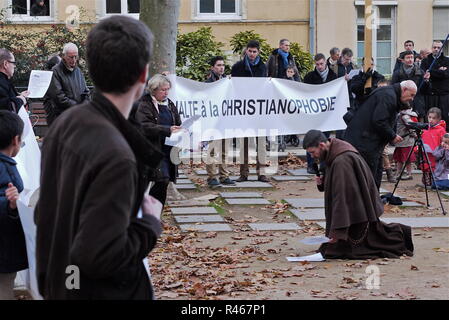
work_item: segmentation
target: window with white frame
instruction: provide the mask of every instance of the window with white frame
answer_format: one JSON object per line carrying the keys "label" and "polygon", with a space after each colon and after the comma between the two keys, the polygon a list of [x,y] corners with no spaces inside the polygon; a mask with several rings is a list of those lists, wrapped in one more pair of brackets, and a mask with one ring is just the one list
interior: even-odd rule
{"label": "window with white frame", "polygon": [[140,0],[105,0],[105,14],[125,14],[138,15],[140,12]]}
{"label": "window with white frame", "polygon": [[[433,13],[433,40],[439,40],[443,42],[447,36],[449,29],[449,1],[441,1],[439,6],[434,4]],[[449,46],[447,41],[444,46],[443,51],[446,56],[449,55]]]}
{"label": "window with white frame", "polygon": [[194,0],[196,3],[196,18],[203,19],[215,18],[216,19],[241,19],[240,0]]}
{"label": "window with white frame", "polygon": [[[395,45],[395,23],[396,7],[391,5],[379,5],[373,7],[376,28],[372,32],[372,42],[373,56],[377,71],[381,74],[386,75],[391,74],[396,60]],[[361,67],[364,54],[364,29],[365,25],[364,16],[364,6],[356,6],[357,10],[357,64]]]}
{"label": "window with white frame", "polygon": [[52,16],[54,0],[8,0],[8,13],[9,18],[13,21],[49,21],[53,20]]}

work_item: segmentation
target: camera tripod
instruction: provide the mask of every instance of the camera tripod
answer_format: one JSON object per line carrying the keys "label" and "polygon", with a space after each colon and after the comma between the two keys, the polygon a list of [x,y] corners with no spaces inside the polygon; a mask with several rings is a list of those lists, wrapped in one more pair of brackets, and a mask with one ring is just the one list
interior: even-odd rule
{"label": "camera tripod", "polygon": [[433,183],[435,185],[437,194],[442,211],[443,215],[446,215],[446,212],[443,206],[441,198],[439,191],[432,168],[430,161],[427,154],[424,149],[424,144],[422,138],[421,139],[422,131],[420,130],[415,130],[417,137],[415,140],[414,144],[410,150],[405,163],[398,177],[397,181],[393,190],[391,194],[387,198],[387,202],[389,197],[390,201],[391,200],[401,180],[402,175],[405,170],[407,165],[410,163],[410,159],[416,145],[418,148],[418,162],[422,170],[424,186],[426,195],[426,199],[427,207],[430,207],[426,179],[425,180],[424,164],[427,164],[430,170],[431,184]]}

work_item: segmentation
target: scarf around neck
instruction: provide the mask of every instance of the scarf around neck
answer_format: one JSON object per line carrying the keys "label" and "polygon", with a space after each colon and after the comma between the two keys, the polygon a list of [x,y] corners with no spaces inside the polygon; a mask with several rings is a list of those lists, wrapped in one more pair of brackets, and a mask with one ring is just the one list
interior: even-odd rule
{"label": "scarf around neck", "polygon": [[329,68],[327,66],[326,69],[322,72],[320,72],[317,68],[316,70],[320,75],[324,83],[326,80],[329,72]]}
{"label": "scarf around neck", "polygon": [[284,52],[282,49],[278,49],[278,54],[282,57],[284,66],[284,68],[287,68],[288,64],[289,64],[288,59],[289,54],[288,52]]}
{"label": "scarf around neck", "polygon": [[260,60],[260,56],[257,56],[253,62],[252,63],[246,54],[245,57],[245,62],[246,68],[250,71],[251,75],[252,76],[253,76],[253,72],[251,66],[254,66],[258,64]]}

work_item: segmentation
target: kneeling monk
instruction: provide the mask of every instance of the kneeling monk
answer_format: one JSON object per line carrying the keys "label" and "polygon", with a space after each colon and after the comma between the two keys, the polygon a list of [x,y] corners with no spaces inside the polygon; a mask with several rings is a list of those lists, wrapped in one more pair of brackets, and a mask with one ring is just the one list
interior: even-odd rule
{"label": "kneeling monk", "polygon": [[357,259],[390,258],[397,258],[404,255],[413,256],[413,246],[410,227],[397,223],[385,224],[378,219],[383,214],[383,206],[371,171],[365,161],[352,145],[339,139],[327,139],[320,130],[310,130],[306,135],[303,142],[303,147],[315,158],[325,163],[324,175],[317,177],[318,190],[325,192],[326,236],[331,239],[328,243],[322,244],[319,250],[324,258]]}

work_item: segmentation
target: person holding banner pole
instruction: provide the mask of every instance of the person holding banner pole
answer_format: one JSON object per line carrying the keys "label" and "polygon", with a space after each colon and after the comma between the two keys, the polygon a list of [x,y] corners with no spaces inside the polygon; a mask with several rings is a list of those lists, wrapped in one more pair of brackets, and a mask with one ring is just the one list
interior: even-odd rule
{"label": "person holding banner pole", "polygon": [[[229,145],[228,140],[224,139],[211,141],[209,144],[208,154],[206,166],[206,170],[208,175],[207,181],[210,188],[220,187],[220,184],[227,185],[235,185],[235,182],[229,178],[230,173],[226,167],[226,152]],[[210,83],[217,81],[224,78],[225,66],[225,62],[223,57],[219,56],[215,56],[210,60],[211,69],[208,77],[205,82]],[[215,154],[219,154],[220,158],[218,166],[218,178],[215,173],[216,167],[213,158]]]}
{"label": "person holding banner pole", "polygon": [[[260,56],[260,43],[255,40],[250,40],[247,44],[243,59],[232,66],[231,73],[231,77],[267,77],[267,70],[265,65]],[[264,165],[266,158],[266,137],[257,137],[256,140],[257,155],[256,160],[256,169],[259,181],[265,182],[269,182],[269,179],[261,171],[261,164]],[[243,163],[240,164],[240,177],[235,181],[240,182],[247,181],[249,174],[249,138],[243,138]]]}
{"label": "person holding banner pole", "polygon": [[445,120],[447,126],[446,131],[449,131],[449,57],[444,56],[443,51],[443,43],[440,41],[434,41],[432,47],[432,54],[429,54],[421,63],[421,68],[425,73],[423,77],[425,82],[429,85],[429,93],[426,97],[426,112],[433,107],[438,107],[442,113],[442,119]]}
{"label": "person holding banner pole", "polygon": [[[337,79],[337,76],[333,70],[329,66],[326,62],[324,54],[319,53],[314,56],[315,69],[307,74],[304,78],[304,83],[316,85],[326,83],[331,81]],[[310,174],[317,174],[316,170],[313,165],[315,162],[313,158],[310,154],[306,152],[307,162],[307,172]],[[325,136],[329,138],[331,132],[324,132]]]}

